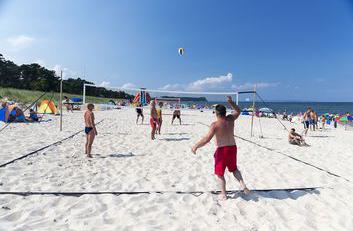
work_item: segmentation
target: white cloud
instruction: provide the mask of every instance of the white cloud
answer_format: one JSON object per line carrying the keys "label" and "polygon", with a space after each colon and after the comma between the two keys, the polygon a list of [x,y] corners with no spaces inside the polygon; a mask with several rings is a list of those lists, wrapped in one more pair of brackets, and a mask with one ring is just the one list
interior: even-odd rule
{"label": "white cloud", "polygon": [[160,90],[180,90],[184,88],[185,87],[180,84],[168,84],[160,88]]}
{"label": "white cloud", "polygon": [[136,88],[136,85],[132,83],[126,83],[122,85],[121,88],[125,89],[132,88]]}
{"label": "white cloud", "polygon": [[209,77],[192,82],[189,85],[188,83],[187,89],[190,90],[199,91],[211,88],[215,88],[223,85],[223,84],[232,82],[232,74],[230,73],[226,74],[228,75],[223,76],[213,77]]}
{"label": "white cloud", "polygon": [[256,85],[256,89],[261,89],[273,87],[276,87],[280,84],[278,83],[269,83],[265,82],[251,83],[247,82],[249,83],[246,83],[238,85],[233,84],[231,88],[237,91],[252,90],[253,90],[255,85]]}
{"label": "white cloud", "polygon": [[97,85],[100,87],[109,87],[110,86],[110,82],[106,81],[103,81],[99,84]]}
{"label": "white cloud", "polygon": [[16,48],[20,48],[28,46],[34,42],[35,40],[35,38],[24,35],[19,35],[19,36],[7,38],[7,42],[13,47]]}

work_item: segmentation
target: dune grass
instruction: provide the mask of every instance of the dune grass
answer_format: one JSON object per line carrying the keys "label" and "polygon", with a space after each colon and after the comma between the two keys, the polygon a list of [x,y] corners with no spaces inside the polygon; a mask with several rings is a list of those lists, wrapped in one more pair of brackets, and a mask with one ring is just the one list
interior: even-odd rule
{"label": "dune grass", "polygon": [[[7,99],[12,101],[19,102],[27,104],[31,103],[38,99],[44,92],[19,89],[11,88],[4,88],[0,87],[0,100],[6,97]],[[86,96],[86,102],[93,103],[108,103],[109,100],[117,100],[115,99],[98,97]],[[52,98],[56,105],[58,104],[60,95],[58,92],[54,92],[54,97],[52,92],[48,92],[47,94],[43,96],[39,102],[43,100],[48,99],[48,100]],[[82,95],[78,95],[66,93],[63,93],[63,96],[66,96],[70,98],[77,97],[82,98]]]}

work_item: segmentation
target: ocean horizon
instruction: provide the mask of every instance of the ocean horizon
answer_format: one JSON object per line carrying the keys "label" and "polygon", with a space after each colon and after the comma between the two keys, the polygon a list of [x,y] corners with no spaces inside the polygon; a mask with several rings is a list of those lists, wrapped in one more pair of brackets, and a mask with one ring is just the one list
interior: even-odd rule
{"label": "ocean horizon", "polygon": [[[262,108],[267,107],[271,109],[277,113],[282,113],[286,111],[288,114],[292,113],[296,114],[305,112],[308,107],[312,107],[318,114],[330,113],[337,114],[353,113],[353,102],[307,102],[295,101],[297,102],[289,101],[266,101],[265,103],[256,101],[255,104],[256,108]],[[239,101],[239,105],[242,109],[251,107],[253,102],[249,102]],[[227,104],[227,102],[217,101],[211,101],[207,102],[208,105],[217,104]],[[202,103],[195,103],[199,105]]]}

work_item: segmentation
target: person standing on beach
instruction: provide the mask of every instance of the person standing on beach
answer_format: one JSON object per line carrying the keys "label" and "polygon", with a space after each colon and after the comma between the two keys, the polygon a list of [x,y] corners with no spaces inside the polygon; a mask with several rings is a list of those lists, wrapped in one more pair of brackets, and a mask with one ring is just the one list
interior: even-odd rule
{"label": "person standing on beach", "polygon": [[151,103],[150,120],[150,124],[152,129],[151,132],[151,140],[154,140],[155,139],[155,135],[158,121],[158,116],[155,104],[155,101],[152,101]]}
{"label": "person standing on beach", "polygon": [[303,114],[304,123],[304,127],[305,129],[304,133],[306,136],[309,129],[310,125],[310,119],[311,119],[310,115],[311,109],[312,111],[311,107],[308,107],[307,111]]}
{"label": "person standing on beach", "polygon": [[308,113],[310,113],[310,120],[309,118],[310,128],[311,130],[315,131],[316,126],[315,125],[315,117],[317,114],[313,111],[315,110],[312,110]]}
{"label": "person standing on beach", "polygon": [[181,115],[180,108],[177,106],[175,110],[173,111],[173,115],[171,124],[173,124],[173,123],[176,117],[177,118],[179,119],[180,126],[181,124]]}
{"label": "person standing on beach", "polygon": [[93,111],[94,107],[94,105],[92,104],[88,104],[87,107],[87,109],[84,115],[85,127],[86,138],[85,153],[88,156],[86,157],[92,158],[91,154],[92,146],[94,140],[96,135],[97,135],[97,131],[95,125],[95,119]]}
{"label": "person standing on beach", "polygon": [[140,115],[142,119],[141,124],[143,124],[144,118],[143,112],[143,108],[141,102],[140,104],[139,102],[138,107],[136,107],[136,111],[137,115],[136,123],[137,125]]}
{"label": "person standing on beach", "polygon": [[248,194],[250,191],[246,186],[244,182],[241,174],[237,166],[237,148],[236,143],[234,137],[234,122],[239,116],[241,112],[240,108],[235,104],[230,96],[228,96],[228,102],[234,111],[231,115],[226,115],[226,107],[223,105],[217,105],[215,109],[217,120],[211,124],[208,134],[194,145],[192,148],[192,151],[195,155],[197,150],[205,145],[215,136],[217,149],[214,155],[215,161],[215,174],[217,175],[221,188],[221,193],[219,196],[220,200],[227,200],[226,189],[226,182],[224,176],[225,168],[227,167],[229,172],[233,173],[234,177],[238,180],[244,193]]}
{"label": "person standing on beach", "polygon": [[156,109],[157,113],[158,125],[158,129],[157,127],[158,134],[161,134],[161,128],[163,120],[162,117],[162,112],[163,102],[159,102],[159,107],[160,108]]}

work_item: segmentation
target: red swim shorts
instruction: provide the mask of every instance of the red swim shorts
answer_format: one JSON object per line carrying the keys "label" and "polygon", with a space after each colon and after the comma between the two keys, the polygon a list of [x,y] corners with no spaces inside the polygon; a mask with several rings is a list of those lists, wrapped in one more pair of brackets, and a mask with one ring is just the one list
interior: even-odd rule
{"label": "red swim shorts", "polygon": [[215,174],[219,176],[223,176],[226,168],[227,167],[229,172],[233,172],[236,171],[237,167],[237,147],[235,144],[234,146],[230,146],[218,147],[214,155],[215,161]]}
{"label": "red swim shorts", "polygon": [[150,124],[153,129],[156,128],[157,122],[157,120],[153,118],[150,118]]}

